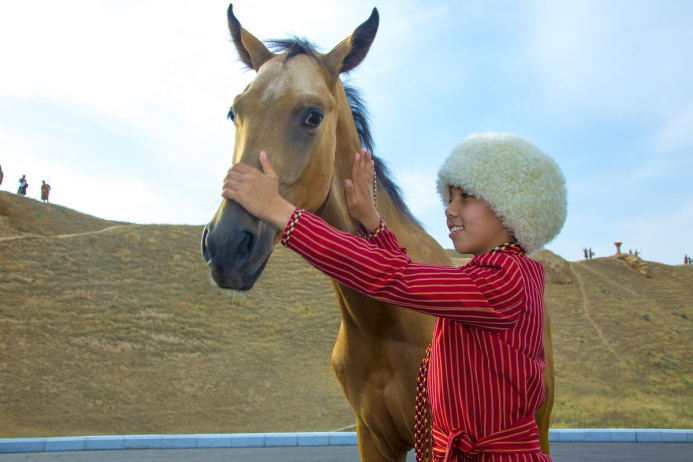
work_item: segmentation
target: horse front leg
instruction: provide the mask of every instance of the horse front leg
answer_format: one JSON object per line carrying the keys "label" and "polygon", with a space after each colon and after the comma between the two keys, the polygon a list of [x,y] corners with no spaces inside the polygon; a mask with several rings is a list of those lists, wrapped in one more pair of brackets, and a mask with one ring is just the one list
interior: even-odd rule
{"label": "horse front leg", "polygon": [[359,451],[362,462],[406,462],[407,451],[401,452],[396,452],[383,443],[379,444],[376,436],[362,423],[360,419],[357,419],[356,429]]}

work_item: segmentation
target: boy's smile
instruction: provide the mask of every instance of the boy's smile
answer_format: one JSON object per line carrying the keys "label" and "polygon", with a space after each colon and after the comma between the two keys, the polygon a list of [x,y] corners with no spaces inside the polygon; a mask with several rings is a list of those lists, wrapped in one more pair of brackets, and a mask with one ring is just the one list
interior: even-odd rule
{"label": "boy's smile", "polygon": [[502,222],[484,202],[468,194],[460,188],[450,187],[450,202],[445,212],[447,219],[447,224],[450,231],[449,236],[453,243],[455,250],[461,254],[470,254],[477,256],[488,252],[497,246],[514,240],[510,232],[503,226]]}

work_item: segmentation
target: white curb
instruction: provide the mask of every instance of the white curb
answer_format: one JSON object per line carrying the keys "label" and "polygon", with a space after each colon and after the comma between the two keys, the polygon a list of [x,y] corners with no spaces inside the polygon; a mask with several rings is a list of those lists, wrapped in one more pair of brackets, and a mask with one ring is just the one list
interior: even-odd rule
{"label": "white curb", "polygon": [[[130,435],[1,439],[0,440],[0,453],[13,453],[98,450],[223,448],[276,447],[321,446],[334,446],[357,445],[356,432],[310,432],[306,433],[264,433],[165,435]],[[550,442],[620,442],[693,443],[693,430],[633,429],[554,429],[549,431]]]}

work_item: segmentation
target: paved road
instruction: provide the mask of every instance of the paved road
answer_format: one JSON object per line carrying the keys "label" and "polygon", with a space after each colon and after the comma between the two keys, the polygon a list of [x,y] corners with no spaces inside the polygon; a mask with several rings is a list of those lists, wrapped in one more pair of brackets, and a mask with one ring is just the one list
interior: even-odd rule
{"label": "paved road", "polygon": [[[234,462],[360,462],[357,446],[330,446],[324,447],[259,448],[225,449],[189,449],[90,451],[28,453],[12,454],[0,454],[0,462],[152,462],[156,461],[179,462],[213,462],[217,461]],[[621,461],[638,462],[660,461],[693,462],[693,444],[689,443],[552,443],[552,459],[556,462],[617,462]],[[412,453],[406,461],[414,461]]]}

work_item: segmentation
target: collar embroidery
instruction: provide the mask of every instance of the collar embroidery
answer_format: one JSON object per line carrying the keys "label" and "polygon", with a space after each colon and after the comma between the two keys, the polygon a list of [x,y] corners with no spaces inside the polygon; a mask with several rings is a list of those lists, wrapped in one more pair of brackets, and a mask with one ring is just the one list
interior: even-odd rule
{"label": "collar embroidery", "polygon": [[497,253],[506,252],[520,255],[521,256],[526,256],[525,252],[521,245],[515,242],[507,242],[496,247],[489,252],[489,253],[493,254]]}

